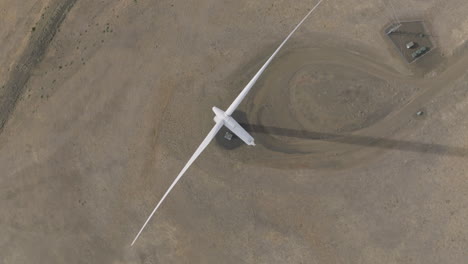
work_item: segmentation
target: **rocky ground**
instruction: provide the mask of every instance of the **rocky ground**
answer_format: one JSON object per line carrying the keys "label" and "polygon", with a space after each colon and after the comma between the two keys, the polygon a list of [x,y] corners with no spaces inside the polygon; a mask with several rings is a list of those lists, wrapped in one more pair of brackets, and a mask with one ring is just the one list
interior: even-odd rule
{"label": "rocky ground", "polygon": [[[468,34],[468,2],[461,0],[354,1],[325,0],[279,55],[240,107],[258,146],[227,150],[214,141],[173,191],[135,245],[130,247],[131,241],[158,200],[212,126],[212,105],[225,109],[275,48],[315,2],[305,1],[212,1],[169,1],[9,0],[1,1],[0,100],[0,263],[468,263],[468,184],[466,178],[468,151],[468,84],[466,42]],[[381,31],[395,21],[391,2],[399,20],[425,20],[438,48],[416,63],[407,65]]]}

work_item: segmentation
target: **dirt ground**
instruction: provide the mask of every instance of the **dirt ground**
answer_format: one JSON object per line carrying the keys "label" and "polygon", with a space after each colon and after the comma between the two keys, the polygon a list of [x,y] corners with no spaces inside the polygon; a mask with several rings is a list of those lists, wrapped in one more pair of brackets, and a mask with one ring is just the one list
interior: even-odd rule
{"label": "dirt ground", "polygon": [[468,3],[464,0],[392,0],[398,20],[425,20],[438,48],[409,66],[381,33],[394,19],[389,1],[368,1],[325,0],[282,51],[240,107],[258,146],[227,150],[214,141],[176,187],[133,247],[129,245],[152,209],[213,124],[212,105],[225,109],[287,34],[316,2],[312,1],[261,0],[257,1],[103,0],[5,0],[0,2],[2,46],[0,50],[0,263],[370,263],[468,263],[468,115],[468,52]]}

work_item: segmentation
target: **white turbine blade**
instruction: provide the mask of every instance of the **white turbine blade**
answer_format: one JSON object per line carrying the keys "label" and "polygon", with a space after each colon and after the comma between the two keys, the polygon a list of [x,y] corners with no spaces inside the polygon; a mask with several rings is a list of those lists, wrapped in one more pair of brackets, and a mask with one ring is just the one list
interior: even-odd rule
{"label": "white turbine blade", "polygon": [[225,112],[227,115],[231,115],[239,105],[250,90],[267,67],[276,55],[280,50],[293,34],[307,18],[321,3],[324,0],[320,0],[307,14],[299,23],[280,45],[276,50],[260,69],[249,82],[233,102]]}
{"label": "white turbine blade", "polygon": [[154,214],[159,207],[176,184],[184,174],[186,171],[208,145],[215,136],[222,126],[224,121],[220,120],[222,121],[217,122],[200,145],[192,156],[187,163],[180,172],[161,199],[147,219],[146,221],[140,230],[131,244],[132,247]]}

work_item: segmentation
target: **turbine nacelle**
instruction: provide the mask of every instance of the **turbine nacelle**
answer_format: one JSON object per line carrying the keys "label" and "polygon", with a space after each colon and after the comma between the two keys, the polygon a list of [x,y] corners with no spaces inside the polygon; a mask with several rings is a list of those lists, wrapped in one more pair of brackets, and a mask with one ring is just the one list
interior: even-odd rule
{"label": "turbine nacelle", "polygon": [[254,139],[238,122],[224,111],[216,107],[211,108],[215,114],[215,115],[214,119],[215,123],[222,122],[224,126],[225,126],[248,145],[255,146]]}

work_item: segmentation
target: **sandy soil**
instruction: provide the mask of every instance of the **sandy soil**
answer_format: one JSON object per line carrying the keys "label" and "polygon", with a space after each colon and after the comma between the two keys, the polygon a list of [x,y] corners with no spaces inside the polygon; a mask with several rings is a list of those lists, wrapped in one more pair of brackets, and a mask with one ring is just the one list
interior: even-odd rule
{"label": "sandy soil", "polygon": [[414,64],[407,65],[382,35],[382,30],[393,20],[388,1],[326,1],[278,56],[241,107],[258,145],[254,148],[243,146],[228,151],[214,141],[179,184],[133,248],[129,244],[159,198],[213,124],[211,106],[226,107],[313,3],[309,1],[218,1],[107,1],[8,1],[1,2],[2,28],[0,114],[3,128],[0,135],[0,259],[2,263],[467,263],[468,229],[467,139],[468,83],[466,43],[468,36],[468,3],[462,0],[394,1],[399,19],[425,19],[439,48]]}

